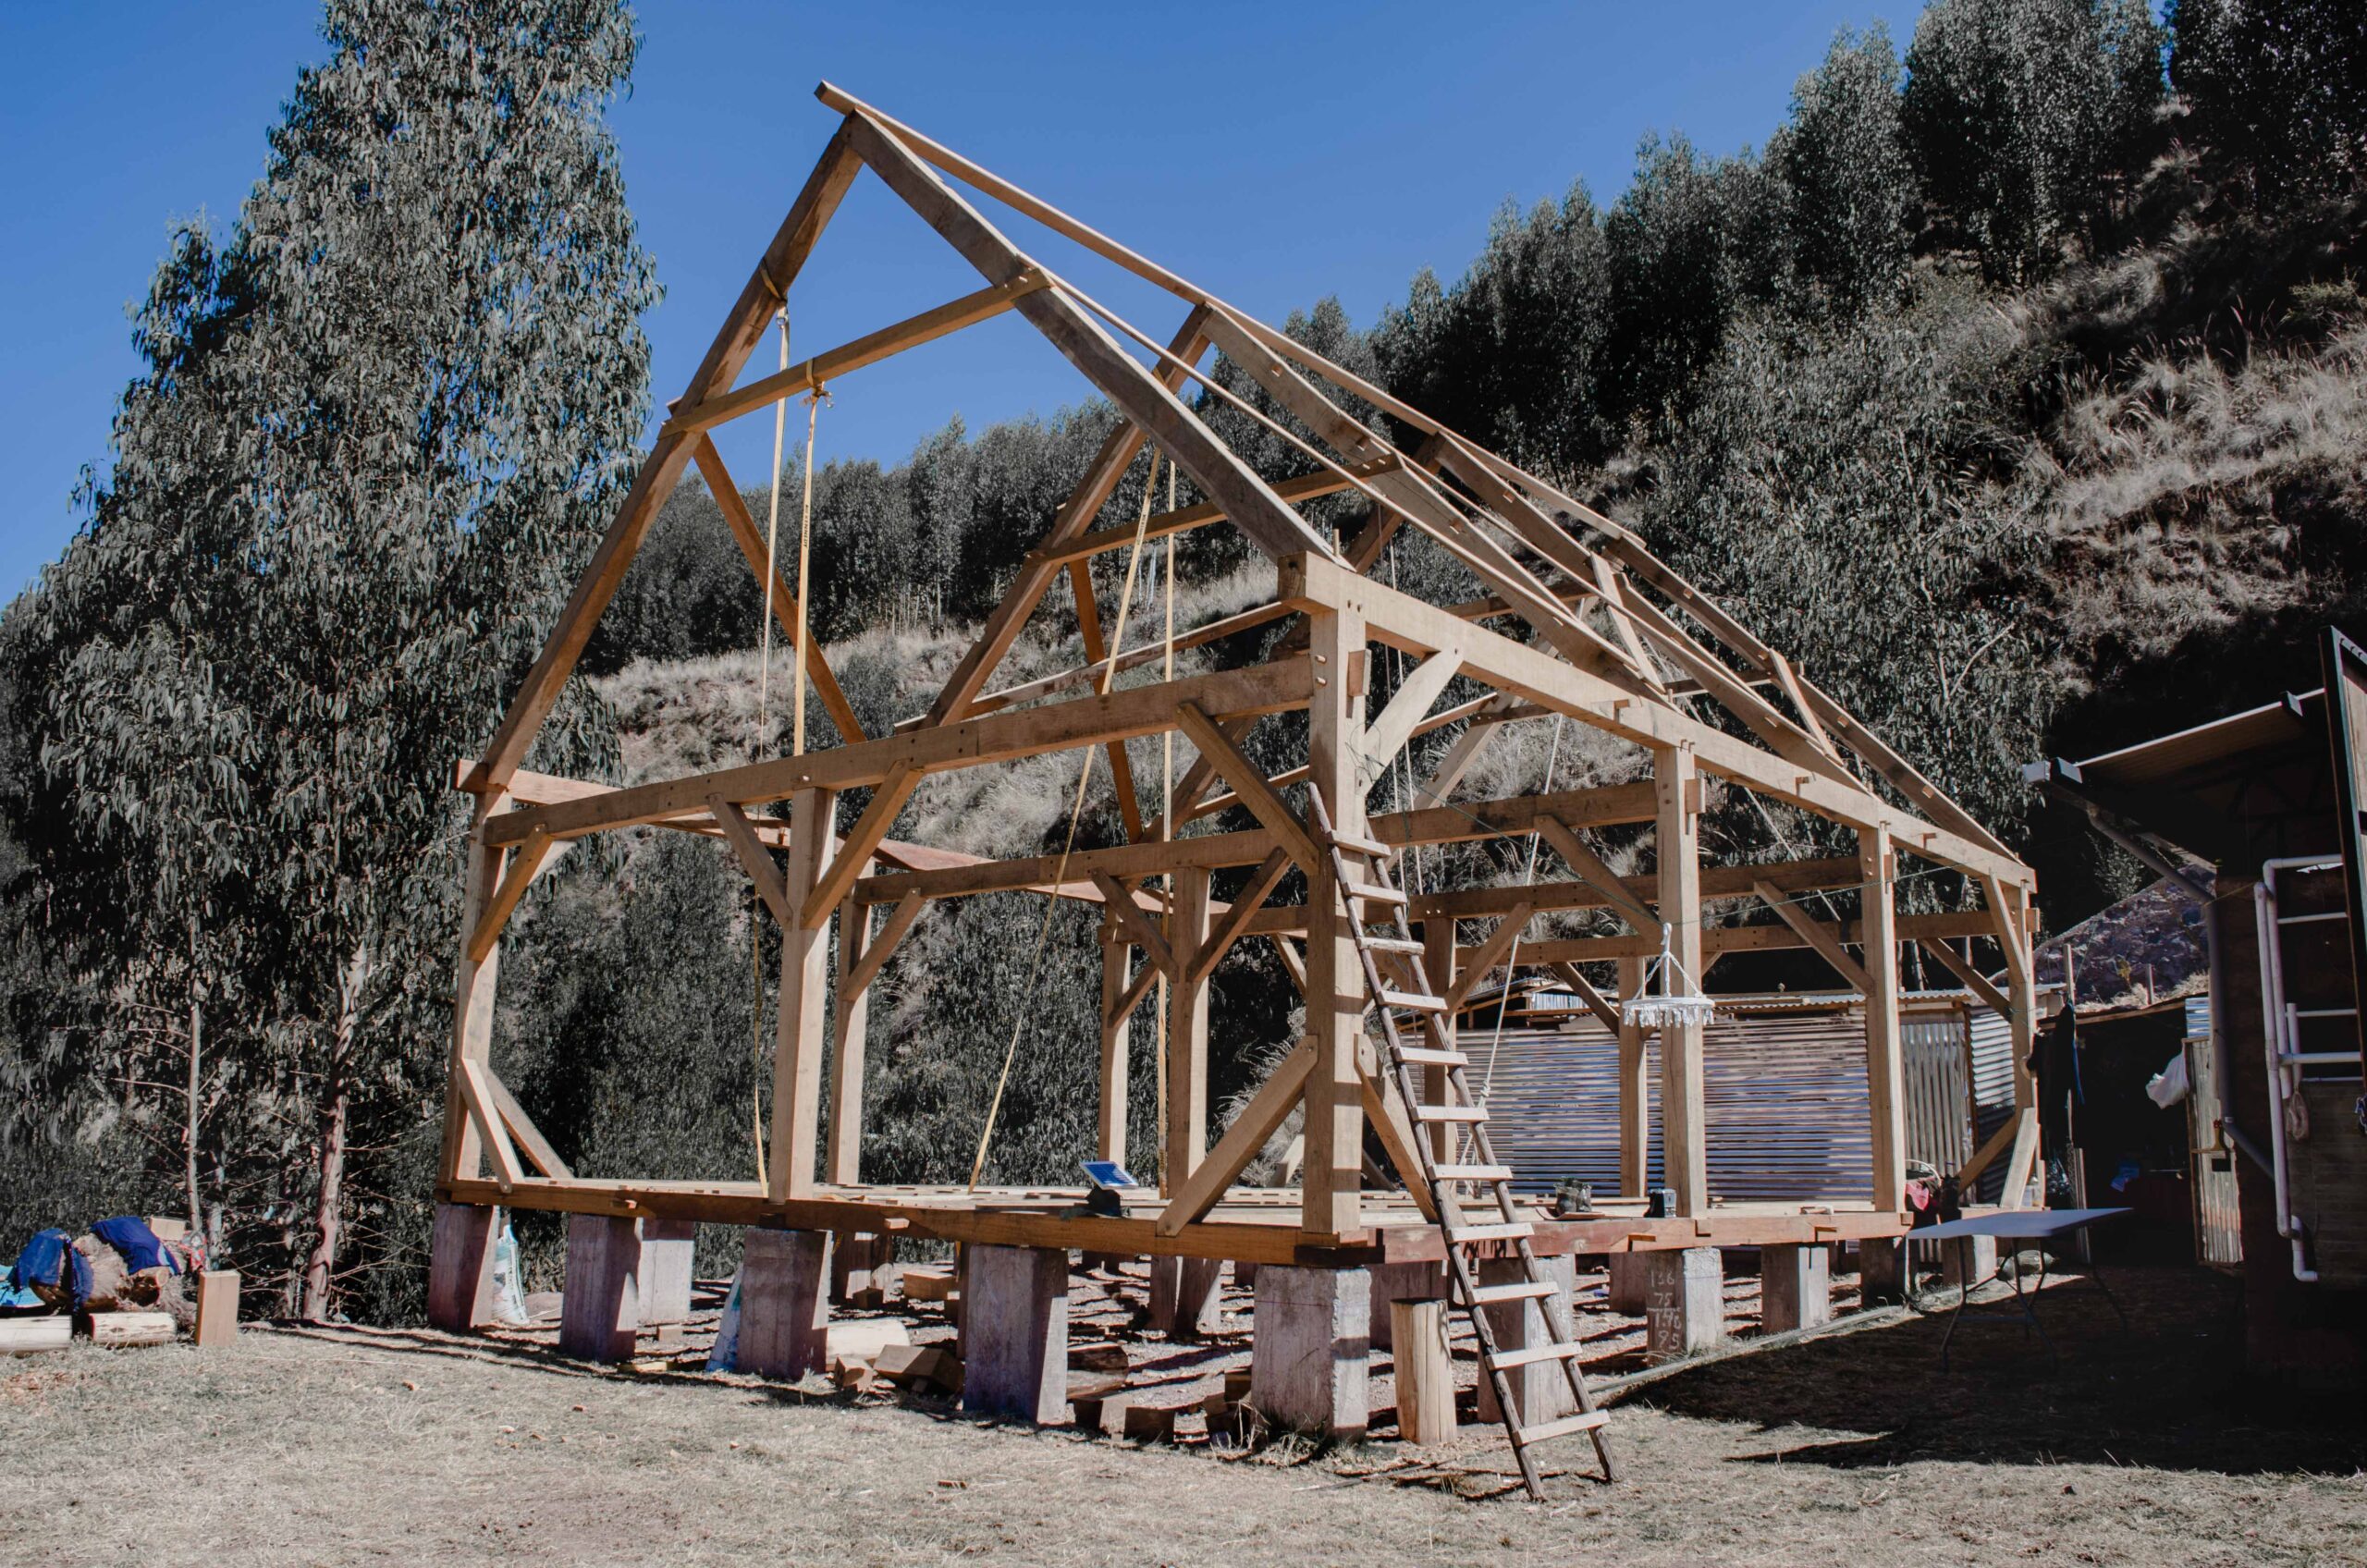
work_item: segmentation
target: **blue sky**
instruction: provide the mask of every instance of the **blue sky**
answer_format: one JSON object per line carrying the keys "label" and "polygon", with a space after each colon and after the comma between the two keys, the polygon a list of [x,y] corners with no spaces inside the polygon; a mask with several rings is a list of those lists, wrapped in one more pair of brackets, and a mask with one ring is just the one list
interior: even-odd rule
{"label": "blue sky", "polygon": [[[1710,152],[1761,143],[1837,28],[1884,18],[1903,49],[1919,6],[1667,0],[1659,5],[1204,4],[1183,7],[1048,4],[768,5],[649,0],[633,92],[612,111],[633,206],[668,295],[648,319],[657,404],[678,393],[834,124],[811,91],[825,77],[1269,320],[1332,293],[1366,324],[1426,264],[1451,279],[1475,256],[1499,203],[1558,196],[1580,178],[1607,203],[1625,184],[1642,132],[1679,129]],[[32,580],[77,524],[69,496],[84,463],[104,464],[113,404],[135,368],[125,307],[143,291],[173,219],[202,211],[227,225],[264,165],[265,134],[301,63],[320,57],[316,3],[244,0],[237,6],[123,2],[103,6],[8,6],[0,18],[0,210],[10,216],[0,286],[12,304],[0,349],[0,598]],[[1085,387],[1064,362],[1009,317],[847,379],[822,415],[820,456],[896,458],[957,411],[972,426],[1078,400]],[[859,182],[791,298],[798,358],[977,287],[977,278],[869,178]],[[1174,301],[1048,244],[1046,261],[1162,338],[1181,316]],[[759,483],[769,460],[770,421],[731,426],[723,448],[742,484]],[[1005,227],[1024,246],[1042,235],[1016,219]]]}

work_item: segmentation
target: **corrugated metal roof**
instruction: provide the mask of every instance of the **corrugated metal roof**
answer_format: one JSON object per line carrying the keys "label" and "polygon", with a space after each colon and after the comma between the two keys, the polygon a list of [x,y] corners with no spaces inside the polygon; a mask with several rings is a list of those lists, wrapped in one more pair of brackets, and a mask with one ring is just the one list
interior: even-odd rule
{"label": "corrugated metal roof", "polygon": [[2161,783],[2196,767],[2207,766],[2252,750],[2315,738],[2315,728],[2304,720],[2302,708],[2322,699],[2323,690],[2287,695],[2285,699],[2077,763],[2081,778],[2120,788]]}

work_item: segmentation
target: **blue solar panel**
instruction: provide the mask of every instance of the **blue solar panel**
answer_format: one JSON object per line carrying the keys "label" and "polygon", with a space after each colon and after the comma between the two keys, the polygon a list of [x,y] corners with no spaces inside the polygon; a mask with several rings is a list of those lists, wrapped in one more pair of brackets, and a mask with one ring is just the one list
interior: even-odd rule
{"label": "blue solar panel", "polygon": [[1080,1162],[1090,1182],[1098,1188],[1110,1189],[1134,1187],[1139,1183],[1118,1161],[1095,1159]]}

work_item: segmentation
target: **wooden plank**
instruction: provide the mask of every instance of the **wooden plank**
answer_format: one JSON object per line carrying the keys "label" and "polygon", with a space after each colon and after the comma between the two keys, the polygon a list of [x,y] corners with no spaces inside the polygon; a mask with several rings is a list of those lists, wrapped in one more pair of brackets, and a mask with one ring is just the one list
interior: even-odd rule
{"label": "wooden plank", "polygon": [[1186,1227],[1205,1218],[1248,1161],[1255,1157],[1299,1103],[1304,1085],[1315,1061],[1316,1048],[1312,1037],[1305,1038],[1278,1064],[1267,1081],[1245,1106],[1204,1160],[1173,1189],[1157,1221],[1157,1233],[1168,1237],[1179,1236]]}
{"label": "wooden plank", "polygon": [[[702,435],[693,442],[693,454],[736,544],[762,585],[767,570],[766,543],[710,436]],[[808,639],[801,657],[816,694],[846,744],[867,739],[859,718],[837,680],[817,639]],[[771,597],[774,614],[792,650],[799,649],[803,620],[795,590],[773,562]]]}
{"label": "wooden plank", "polygon": [[798,911],[790,904],[781,874],[767,847],[759,840],[745,813],[721,794],[710,794],[706,803],[712,815],[764,903],[783,927],[796,923]]}
{"label": "wooden plank", "polygon": [[1624,879],[1570,828],[1554,817],[1547,816],[1539,819],[1538,831],[1555,850],[1576,876],[1600,892],[1608,902],[1637,933],[1657,933],[1662,922],[1659,911],[1629,890]]}
{"label": "wooden plank", "polygon": [[1754,886],[1760,899],[1834,969],[1845,984],[1863,995],[1870,993],[1871,981],[1866,970],[1850,955],[1830,929],[1812,919],[1796,900],[1772,884],[1761,880]]}
{"label": "wooden plank", "polygon": [[[1324,860],[1302,821],[1268,784],[1261,770],[1249,761],[1196,704],[1187,701],[1178,704],[1177,715],[1183,729],[1200,752],[1233,786],[1243,802],[1276,839],[1277,844],[1310,876]],[[1313,676],[1318,687],[1325,680],[1339,680],[1338,674]]]}
{"label": "wooden plank", "polygon": [[1312,689],[1312,673],[1304,660],[1294,659],[1138,687],[1025,710],[995,714],[793,757],[784,757],[500,814],[485,827],[490,842],[505,844],[522,839],[537,826],[559,839],[657,820],[703,808],[706,796],[716,792],[745,806],[786,798],[807,786],[840,790],[870,785],[889,795],[891,777],[902,776],[907,790],[927,773],[1154,734],[1173,726],[1175,705],[1186,701],[1212,715],[1278,713],[1305,704]]}
{"label": "wooden plank", "polygon": [[[1120,346],[1058,286],[1020,296],[1016,308],[1091,382],[1184,468],[1205,496],[1224,508],[1251,541],[1276,559],[1302,551],[1328,549],[1313,530],[1175,395]],[[879,178],[990,282],[1008,282],[1034,264],[878,122],[858,110],[850,118],[852,146]]]}
{"label": "wooden plank", "polygon": [[852,372],[999,315],[1012,308],[1022,296],[1048,286],[1050,280],[1039,270],[1032,269],[860,337],[738,388],[711,395],[696,404],[684,406],[661,426],[661,434],[688,435],[711,431],[715,427],[782,400],[816,390]]}
{"label": "wooden plank", "polygon": [[1426,659],[1410,671],[1380,716],[1367,727],[1361,748],[1367,777],[1376,782],[1411,736],[1413,730],[1461,668],[1460,656],[1447,652]]}
{"label": "wooden plank", "polygon": [[1097,871],[1091,875],[1103,894],[1106,907],[1136,946],[1142,947],[1150,962],[1171,976],[1180,975],[1176,954],[1166,937],[1135,902],[1133,893],[1108,873]]}
{"label": "wooden plank", "polygon": [[[480,794],[500,785],[519,767],[658,510],[680,477],[690,455],[688,440],[660,435],[556,622],[552,634],[510,704],[469,788]],[[860,167],[848,128],[842,125],[828,145],[682,395],[681,402],[694,405],[735,379]]]}
{"label": "wooden plank", "polygon": [[1451,1016],[1461,1011],[1472,990],[1503,961],[1514,943],[1518,940],[1533,913],[1533,905],[1523,903],[1515,906],[1485,940],[1457,958],[1454,978],[1439,992],[1445,1002],[1445,1012]]}
{"label": "wooden plank", "polygon": [[554,841],[547,833],[530,833],[509,855],[499,881],[472,928],[465,951],[471,962],[482,963],[491,954],[502,930],[534,879]]}
{"label": "wooden plank", "polygon": [[191,1342],[198,1348],[215,1348],[234,1342],[238,1335],[238,1315],[240,1275],[235,1270],[206,1270],[199,1273]]}
{"label": "wooden plank", "polygon": [[573,1172],[530,1118],[504,1081],[486,1065],[477,1069],[499,1119],[529,1162],[544,1176],[564,1180],[571,1179]]}

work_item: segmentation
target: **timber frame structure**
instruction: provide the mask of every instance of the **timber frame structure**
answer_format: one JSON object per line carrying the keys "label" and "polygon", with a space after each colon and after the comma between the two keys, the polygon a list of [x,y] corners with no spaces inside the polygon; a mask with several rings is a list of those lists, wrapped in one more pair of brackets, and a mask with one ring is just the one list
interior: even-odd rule
{"label": "timber frame structure", "polygon": [[[1991,834],[1813,682],[1612,520],[1157,264],[826,82],[817,96],[843,118],[679,401],[491,743],[455,776],[472,798],[439,1192],[446,1203],[1312,1266],[1440,1256],[1440,1235],[1407,1194],[1367,1188],[1367,1123],[1403,1170],[1414,1128],[1365,1038],[1368,998],[1333,864],[1290,791],[1319,790],[1335,831],[1398,848],[1536,831],[1567,868],[1561,880],[1413,896],[1429,974],[1453,1005],[1470,994],[1537,912],[1594,907],[1618,913],[1634,934],[1524,943],[1521,962],[1552,969],[1621,1033],[1623,1194],[1593,1219],[1539,1221],[1537,1250],[1605,1252],[1894,1236],[1904,1227],[1899,950],[1919,944],[2014,1023],[2017,1115],[1966,1171],[2007,1158],[2006,1203],[2017,1203],[2036,1158],[2032,874]],[[523,772],[520,765],[668,493],[694,463],[760,576],[768,557],[708,432],[893,354],[1009,311],[1036,327],[1122,416],[925,716],[867,736],[779,579],[770,601],[842,742],[696,776],[619,788]],[[587,1181],[574,1177],[497,1076],[491,1060],[500,933],[533,879],[572,839],[640,824],[701,834],[728,843],[783,933],[767,1182]],[[866,1187],[861,1167],[866,990],[930,900],[1018,888],[1104,904],[1099,1154],[1125,1156],[1129,1020],[1163,974],[1170,1006],[1160,1190],[1132,1194],[1119,1216],[1087,1214],[1076,1190]],[[1700,1025],[1668,1026],[1660,1047],[1667,1217],[1644,1219],[1646,1035],[1577,965],[1615,961],[1620,992],[1633,995],[1666,925],[1687,974],[1738,949],[1809,948],[1864,994],[1875,1180],[1863,1206],[1712,1205],[1705,1176]],[[1204,499],[1148,520],[1148,538],[1229,521],[1273,562],[1273,600],[1203,629],[1191,643],[1262,624],[1286,629],[1263,663],[1087,695],[1110,673],[1090,561],[1137,538],[1135,525],[1095,526],[1146,442],[1184,472]],[[738,378],[853,179],[867,168],[982,275],[978,291],[742,386]],[[930,773],[1107,746],[1131,841],[1055,857],[992,861],[889,839],[897,814]],[[1230,946],[1249,936],[1274,939],[1309,1002],[1306,1036],[1216,1145],[1208,1142],[1208,977]],[[1560,715],[1648,753],[1650,777],[1632,784],[1493,801],[1449,802],[1501,727]],[[1698,839],[1705,779],[1794,805],[1855,830],[1854,857],[1705,868]],[[1302,476],[1271,483],[1233,452],[1180,395],[1212,349],[1237,364],[1316,441]],[[1007,239],[957,186],[1001,203],[1184,301],[1161,348]],[[1085,661],[1063,676],[993,690],[998,665],[1062,575],[1073,588]],[[1479,601],[1439,606],[1367,576],[1401,528],[1428,536],[1487,586]],[[1166,821],[1143,820],[1122,742],[1178,730],[1195,750]],[[1413,737],[1458,730],[1411,811],[1368,815],[1367,792]],[[1297,1190],[1250,1190],[1233,1183],[1269,1135],[1303,1104],[1306,1158]],[[1960,876],[1981,905],[1962,913],[1899,914],[1893,893],[1905,860]],[[1306,764],[1269,778],[1241,745],[1268,715],[1305,714]],[[1583,835],[1614,825],[1652,825],[1656,872],[1622,879]],[[1369,505],[1335,545],[1293,503],[1355,492]],[[1378,714],[1366,712],[1374,646],[1407,655],[1409,673]],[[1859,919],[1815,921],[1797,898],[1813,888],[1855,890]],[[1257,826],[1180,837],[1173,828],[1236,804]],[[1768,904],[1771,919],[1710,925],[1714,900]],[[1974,940],[2003,951],[2002,987],[1972,962]],[[1407,446],[1353,417],[1343,398],[1377,410]],[[1487,694],[1432,712],[1457,675]],[[1121,670],[1151,663],[1157,643],[1116,651]],[[861,790],[869,800],[841,831],[839,797]],[[1211,876],[1246,869],[1246,880],[1220,902]],[[1297,870],[1305,901],[1268,904]],[[1492,933],[1466,946],[1458,925],[1491,921]],[[749,810],[787,801],[787,820]]]}

